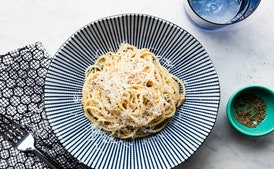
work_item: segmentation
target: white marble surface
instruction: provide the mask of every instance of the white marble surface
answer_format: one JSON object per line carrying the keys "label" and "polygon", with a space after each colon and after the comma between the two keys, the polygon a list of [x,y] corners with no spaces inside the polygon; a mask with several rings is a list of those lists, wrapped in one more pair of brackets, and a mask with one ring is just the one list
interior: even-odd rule
{"label": "white marble surface", "polygon": [[183,6],[184,0],[84,0],[71,0],[63,1],[49,0],[45,1],[21,0],[1,0],[0,5],[0,55],[9,51],[40,40],[52,57],[64,41],[74,32],[86,24],[102,17],[124,13],[141,13],[154,15],[170,21],[180,26],[185,29],[193,35],[203,44],[210,56],[216,68],[221,84],[221,102],[218,116],[216,124],[211,134],[205,142],[192,157],[176,168],[181,169],[232,169],[236,168],[245,169],[270,169],[274,168],[274,132],[268,135],[263,137],[254,138],[245,136],[240,134],[233,129],[228,122],[225,111],[226,102],[232,93],[239,88],[248,85],[264,85],[274,90],[274,79],[273,75],[274,69],[274,0],[263,0],[255,13],[250,16],[246,21],[223,30],[212,32],[201,31],[191,24],[186,15]]}

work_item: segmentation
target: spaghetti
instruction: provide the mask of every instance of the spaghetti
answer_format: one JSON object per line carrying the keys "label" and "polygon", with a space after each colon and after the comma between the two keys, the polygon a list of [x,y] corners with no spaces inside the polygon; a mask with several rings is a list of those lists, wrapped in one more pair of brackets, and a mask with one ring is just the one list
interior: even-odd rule
{"label": "spaghetti", "polygon": [[178,107],[184,102],[186,93],[185,86],[181,80],[168,72],[166,68],[162,67],[157,57],[147,49],[137,49],[137,47],[127,44],[122,44],[116,53],[109,52],[99,57],[94,65],[89,66],[86,70],[85,75],[85,80],[82,91],[83,96],[82,99],[85,115],[90,121],[114,136],[122,139],[143,137],[161,131],[169,122],[176,112],[176,107]]}

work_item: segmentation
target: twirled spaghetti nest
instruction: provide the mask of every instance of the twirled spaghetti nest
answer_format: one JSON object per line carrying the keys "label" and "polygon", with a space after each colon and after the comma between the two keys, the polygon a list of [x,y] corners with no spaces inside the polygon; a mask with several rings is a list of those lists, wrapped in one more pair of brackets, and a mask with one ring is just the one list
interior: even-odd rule
{"label": "twirled spaghetti nest", "polygon": [[[84,109],[85,115],[90,121],[106,131],[110,132],[114,136],[119,138],[142,137],[158,132],[163,129],[174,115],[176,111],[176,107],[180,106],[185,100],[185,87],[183,82],[175,76],[169,73],[160,63],[158,58],[151,52],[147,49],[138,49],[134,46],[127,44],[122,44],[116,53],[110,52],[99,57],[94,65],[89,66],[86,70],[85,75],[85,82],[82,91],[83,96],[82,101]],[[180,94],[180,86],[182,92]]]}

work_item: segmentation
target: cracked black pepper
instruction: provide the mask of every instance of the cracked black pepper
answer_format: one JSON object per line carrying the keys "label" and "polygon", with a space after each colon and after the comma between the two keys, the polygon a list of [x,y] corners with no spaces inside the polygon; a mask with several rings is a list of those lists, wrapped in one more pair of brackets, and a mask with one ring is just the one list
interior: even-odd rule
{"label": "cracked black pepper", "polygon": [[234,115],[234,116],[238,122],[250,128],[253,128],[257,126],[264,120],[266,115],[265,116],[266,106],[264,100],[258,96],[257,96],[253,94],[245,94],[237,97],[233,105],[236,111],[236,112]]}

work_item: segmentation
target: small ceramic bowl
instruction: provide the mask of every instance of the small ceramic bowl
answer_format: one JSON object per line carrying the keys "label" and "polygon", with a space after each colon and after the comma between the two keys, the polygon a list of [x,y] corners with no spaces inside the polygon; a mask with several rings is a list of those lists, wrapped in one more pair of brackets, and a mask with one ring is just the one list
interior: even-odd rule
{"label": "small ceramic bowl", "polygon": [[[232,95],[229,99],[227,103],[226,111],[228,119],[231,124],[235,129],[244,134],[250,136],[262,136],[268,134],[274,130],[274,92],[271,90],[265,87],[261,86],[249,86],[240,89],[233,94]],[[260,98],[264,101],[266,106],[265,113],[265,118],[255,127],[247,127],[247,126],[240,123],[235,117],[236,112],[234,104],[235,104],[235,100],[241,96],[246,95],[244,94],[249,94],[254,95]]]}

